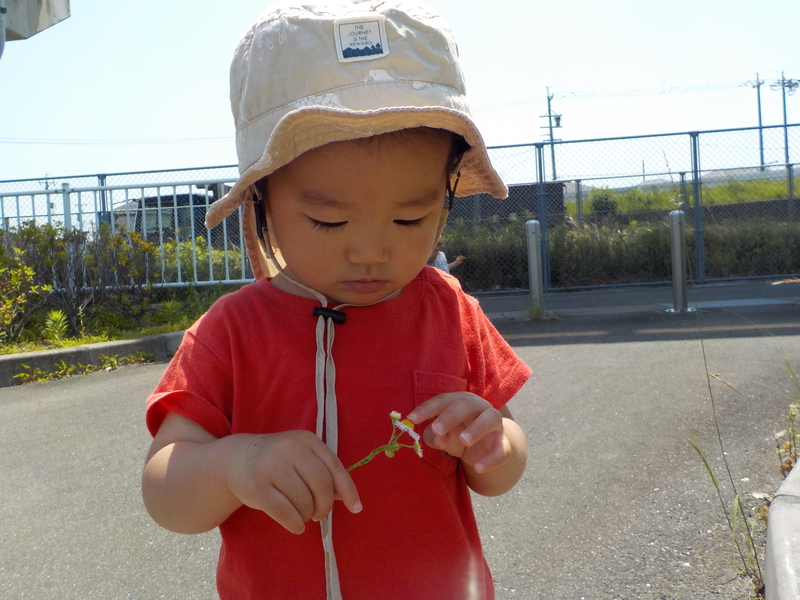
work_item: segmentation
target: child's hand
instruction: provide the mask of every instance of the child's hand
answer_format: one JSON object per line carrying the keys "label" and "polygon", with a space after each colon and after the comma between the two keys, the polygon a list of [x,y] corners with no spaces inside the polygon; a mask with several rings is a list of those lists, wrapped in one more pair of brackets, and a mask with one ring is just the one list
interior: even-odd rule
{"label": "child's hand", "polygon": [[227,484],[231,493],[247,506],[264,512],[289,531],[296,534],[302,533],[308,520],[319,521],[331,511],[334,500],[342,500],[352,513],[360,512],[362,508],[354,482],[337,456],[313,433],[303,430],[297,430],[271,434],[248,436],[230,467],[227,478]]}
{"label": "child's hand", "polygon": [[424,402],[414,409],[407,417],[411,422],[418,424],[430,418],[436,418],[424,431],[423,438],[427,445],[445,452],[460,459],[479,473],[489,472],[503,466],[508,460],[511,454],[511,445],[505,435],[503,415],[487,401],[474,394],[466,392],[458,392],[438,395]]}

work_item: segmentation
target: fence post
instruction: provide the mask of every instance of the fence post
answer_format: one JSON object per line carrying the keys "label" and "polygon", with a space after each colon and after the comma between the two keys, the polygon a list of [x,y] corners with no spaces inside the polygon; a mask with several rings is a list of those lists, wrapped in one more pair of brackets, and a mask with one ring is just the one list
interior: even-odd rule
{"label": "fence post", "polygon": [[548,290],[550,286],[549,253],[547,192],[544,153],[544,143],[535,144],[536,149],[537,169],[537,194],[538,206],[537,213],[541,234],[540,238],[542,279],[544,288]]}
{"label": "fence post", "polygon": [[685,244],[685,213],[681,210],[672,210],[669,215],[673,289],[673,308],[666,311],[676,313],[689,311],[687,299],[687,277],[686,258],[684,250]]}
{"label": "fence post", "polygon": [[696,269],[696,280],[703,283],[705,279],[704,234],[704,216],[701,196],[702,192],[700,160],[699,151],[699,132],[691,132],[692,183],[694,206],[693,216],[694,223],[695,245]]}
{"label": "fence post", "polygon": [[64,222],[64,226],[67,231],[72,231],[70,198],[69,183],[65,182],[62,185],[62,198],[63,208]]}
{"label": "fence post", "polygon": [[530,220],[526,222],[526,236],[528,255],[529,288],[532,302],[536,309],[544,310],[543,287],[542,275],[541,234],[540,225],[538,221],[534,220]]}
{"label": "fence post", "polygon": [[475,194],[473,197],[474,213],[474,220],[476,224],[481,224],[481,203],[479,194]]}
{"label": "fence post", "polygon": [[579,227],[583,227],[583,212],[582,197],[581,180],[579,179],[575,181],[576,205],[577,216],[577,220]]}
{"label": "fence post", "polygon": [[788,221],[795,221],[795,200],[794,193],[793,164],[787,164],[787,176],[788,198],[787,200],[788,204]]}
{"label": "fence post", "polygon": [[[100,209],[104,214],[107,210],[106,190],[102,189],[100,192],[100,202],[101,204]],[[107,180],[107,175],[103,174],[97,175],[98,181],[99,186],[105,188]]]}

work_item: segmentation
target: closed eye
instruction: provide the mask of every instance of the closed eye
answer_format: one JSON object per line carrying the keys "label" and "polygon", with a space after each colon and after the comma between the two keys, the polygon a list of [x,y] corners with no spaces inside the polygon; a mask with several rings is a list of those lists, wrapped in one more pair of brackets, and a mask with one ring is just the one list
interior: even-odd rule
{"label": "closed eye", "polygon": [[402,226],[408,228],[417,228],[422,226],[424,218],[412,220],[394,220],[394,223]]}
{"label": "closed eye", "polygon": [[334,223],[318,221],[319,220],[308,218],[314,228],[318,230],[329,231],[334,230],[341,227],[348,222],[334,222]]}

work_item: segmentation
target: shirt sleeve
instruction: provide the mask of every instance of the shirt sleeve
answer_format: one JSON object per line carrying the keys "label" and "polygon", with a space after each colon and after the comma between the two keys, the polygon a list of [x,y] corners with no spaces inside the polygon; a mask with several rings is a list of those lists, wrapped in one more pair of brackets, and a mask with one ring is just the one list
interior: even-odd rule
{"label": "shirt sleeve", "polygon": [[472,392],[488,401],[496,408],[501,408],[516,394],[529,378],[532,371],[517,355],[485,315],[474,298],[462,293],[461,301],[462,323],[462,332],[470,370],[468,391]]}
{"label": "shirt sleeve", "polygon": [[[154,391],[147,400],[146,415],[146,424],[151,435],[155,436],[168,412],[174,412],[197,423],[217,438],[231,434],[230,410],[232,383],[231,370],[209,346],[201,340],[213,325],[202,320],[185,333],[182,343]],[[214,336],[215,346],[224,345],[225,334]]]}

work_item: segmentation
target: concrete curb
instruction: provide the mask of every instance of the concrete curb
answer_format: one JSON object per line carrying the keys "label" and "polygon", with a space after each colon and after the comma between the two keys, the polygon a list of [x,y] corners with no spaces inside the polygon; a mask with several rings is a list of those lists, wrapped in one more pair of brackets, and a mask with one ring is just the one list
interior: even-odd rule
{"label": "concrete curb", "polygon": [[53,371],[61,360],[68,365],[88,364],[101,365],[100,355],[121,357],[131,355],[138,351],[153,355],[156,362],[166,362],[175,354],[183,336],[183,331],[126,340],[119,340],[58,349],[6,355],[0,356],[0,388],[19,384],[19,380],[14,380],[14,376],[27,370],[22,365],[26,365],[32,370],[37,368],[43,371]]}
{"label": "concrete curb", "polygon": [[778,489],[769,509],[766,549],[765,574],[766,600],[797,600],[800,596],[800,469],[794,468]]}

